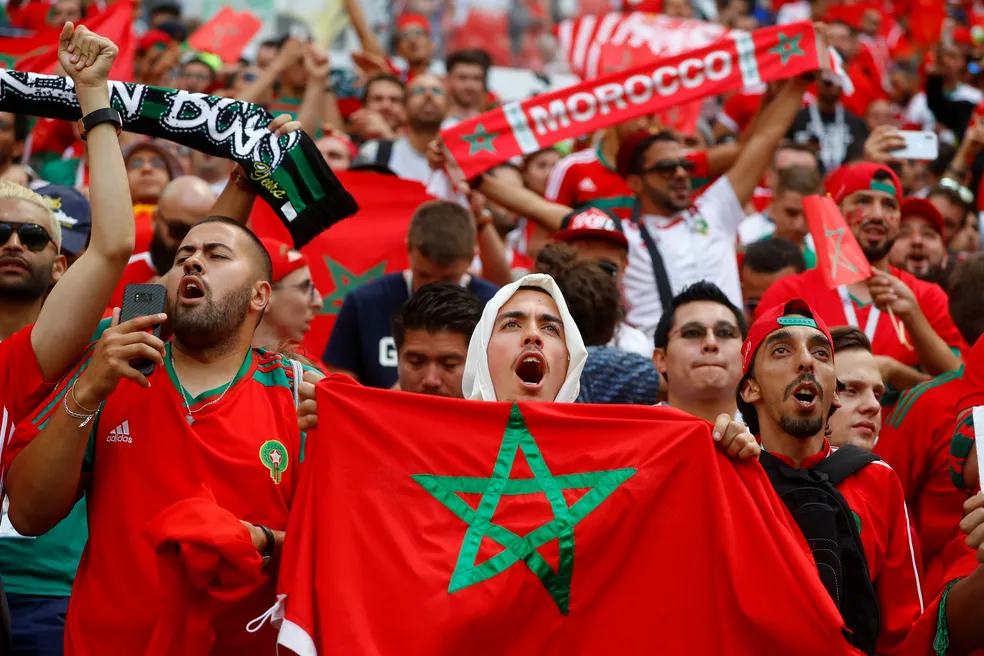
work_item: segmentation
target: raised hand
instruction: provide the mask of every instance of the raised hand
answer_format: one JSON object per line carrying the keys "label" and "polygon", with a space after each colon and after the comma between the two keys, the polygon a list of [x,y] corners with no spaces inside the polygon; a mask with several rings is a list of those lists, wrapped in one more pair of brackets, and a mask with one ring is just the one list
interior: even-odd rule
{"label": "raised hand", "polygon": [[82,25],[76,27],[70,22],[66,22],[59,38],[58,53],[58,60],[64,70],[73,80],[77,88],[96,88],[106,85],[112,65],[118,54],[118,48],[112,41],[92,32]]}

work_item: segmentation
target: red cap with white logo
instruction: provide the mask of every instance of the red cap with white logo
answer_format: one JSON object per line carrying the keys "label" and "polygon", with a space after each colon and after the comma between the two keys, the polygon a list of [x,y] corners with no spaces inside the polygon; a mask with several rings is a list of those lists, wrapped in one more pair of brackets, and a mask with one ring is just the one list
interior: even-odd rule
{"label": "red cap with white logo", "polygon": [[628,249],[628,242],[622,229],[620,218],[604,210],[596,208],[589,208],[584,210],[570,213],[562,221],[560,230],[554,234],[553,240],[565,242],[583,238],[604,239]]}

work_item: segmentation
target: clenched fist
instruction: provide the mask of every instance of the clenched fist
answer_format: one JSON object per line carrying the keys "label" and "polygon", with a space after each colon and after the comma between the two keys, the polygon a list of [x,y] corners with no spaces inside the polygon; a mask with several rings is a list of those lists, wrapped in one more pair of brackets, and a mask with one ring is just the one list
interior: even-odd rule
{"label": "clenched fist", "polygon": [[58,57],[61,66],[73,80],[77,88],[99,88],[107,83],[111,67],[118,54],[118,47],[108,39],[92,32],[82,25],[76,26],[71,22],[66,22],[59,38]]}

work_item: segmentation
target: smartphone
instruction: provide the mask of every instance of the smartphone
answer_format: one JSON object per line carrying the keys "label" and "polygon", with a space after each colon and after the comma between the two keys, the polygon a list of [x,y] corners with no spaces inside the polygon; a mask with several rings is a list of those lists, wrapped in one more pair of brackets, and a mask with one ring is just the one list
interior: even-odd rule
{"label": "smartphone", "polygon": [[[165,312],[166,294],[166,287],[158,284],[128,284],[125,288],[120,317],[120,323],[142,316],[158,314]],[[130,365],[146,376],[150,376],[154,370],[155,366],[153,361],[146,359],[131,361]],[[160,337],[161,329],[161,324],[156,324],[150,332],[156,337]]]}
{"label": "smartphone", "polygon": [[892,151],[892,156],[902,159],[931,161],[935,161],[938,157],[938,151],[939,145],[936,133],[929,131],[912,131],[900,130],[899,134],[905,141],[905,147],[896,151]]}

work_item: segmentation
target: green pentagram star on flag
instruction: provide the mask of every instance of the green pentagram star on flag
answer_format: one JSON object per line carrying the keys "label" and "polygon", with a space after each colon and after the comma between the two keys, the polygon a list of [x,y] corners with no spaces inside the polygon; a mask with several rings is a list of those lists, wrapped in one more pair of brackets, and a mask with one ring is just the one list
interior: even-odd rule
{"label": "green pentagram star on flag", "polygon": [[[568,614],[575,552],[574,527],[635,473],[636,469],[628,468],[553,476],[517,405],[513,405],[491,476],[487,478],[458,476],[414,475],[413,479],[468,526],[448,589],[452,593],[487,580],[505,571],[522,560],[542,583],[562,614]],[[554,518],[523,537],[491,521],[502,496],[539,494],[543,493],[550,505]],[[477,565],[478,551],[484,536],[505,547],[503,551]],[[537,550],[554,539],[558,541],[559,555],[557,572],[552,568]],[[518,450],[523,452],[534,478],[510,478]],[[568,505],[562,490],[587,489],[587,493],[572,505]],[[468,505],[458,494],[482,494],[477,510]]]}
{"label": "green pentagram star on flag", "polygon": [[483,125],[479,123],[472,134],[460,137],[469,143],[469,155],[472,156],[482,151],[487,151],[488,153],[495,154],[494,139],[498,137],[500,133],[491,133],[487,132]]}
{"label": "green pentagram star on flag", "polygon": [[842,243],[845,237],[845,231],[844,227],[825,231],[825,235],[828,241],[831,251],[830,255],[831,265],[831,276],[836,278],[837,274],[838,265],[842,265],[854,273],[858,270],[848,258],[843,255],[842,250]]}
{"label": "green pentagram star on flag", "polygon": [[331,294],[325,296],[319,314],[337,315],[347,294],[351,291],[380,277],[385,273],[386,265],[385,261],[379,263],[360,274],[355,274],[344,266],[324,255],[324,261],[327,267],[334,286]]}
{"label": "green pentagram star on flag", "polygon": [[799,55],[805,56],[805,52],[800,48],[801,33],[791,38],[786,37],[781,31],[778,35],[779,43],[768,51],[770,53],[780,55],[782,65],[785,66],[791,57]]}

